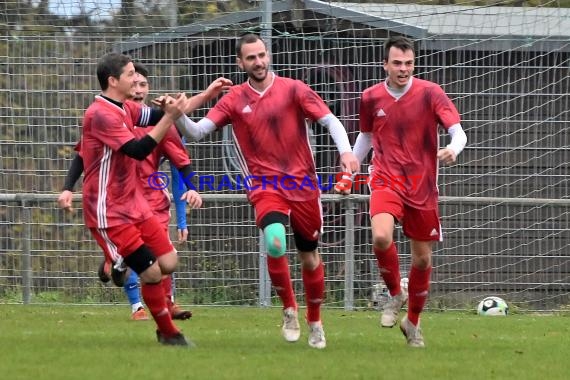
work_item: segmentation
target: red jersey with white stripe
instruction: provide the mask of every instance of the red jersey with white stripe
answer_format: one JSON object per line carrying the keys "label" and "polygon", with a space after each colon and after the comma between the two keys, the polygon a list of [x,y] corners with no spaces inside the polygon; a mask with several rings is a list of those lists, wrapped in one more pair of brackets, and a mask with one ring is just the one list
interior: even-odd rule
{"label": "red jersey with white stripe", "polygon": [[388,92],[385,81],[365,90],[362,95],[360,110],[360,131],[373,133],[373,168],[371,188],[385,186],[397,192],[406,204],[419,209],[437,209],[438,198],[437,179],[438,166],[437,153],[439,147],[438,126],[442,126],[446,130],[454,124],[460,123],[460,117],[456,108],[440,86],[434,83],[416,78],[413,78],[410,88],[398,99]]}
{"label": "red jersey with white stripe", "polygon": [[305,119],[316,121],[331,112],[319,95],[303,82],[275,75],[273,83],[261,94],[247,82],[230,88],[229,93],[222,97],[206,116],[220,129],[231,122],[239,162],[243,172],[250,200],[255,199],[256,194],[266,191],[280,194],[286,199],[297,201],[312,199],[320,195],[317,179],[314,160],[308,137],[308,127]]}
{"label": "red jersey with white stripe", "polygon": [[84,217],[87,227],[106,228],[124,224],[138,223],[152,216],[152,212],[143,195],[136,170],[136,161],[123,153],[119,150],[125,143],[135,138],[133,132],[135,123],[140,122],[144,117],[145,112],[141,112],[141,105],[128,101],[124,103],[122,108],[98,95],[84,114],[81,142],[81,153],[84,165],[83,203]]}
{"label": "red jersey with white stripe", "polygon": [[[178,133],[175,127],[171,127],[164,137],[151,153],[143,160],[137,162],[139,179],[143,192],[145,198],[148,202],[151,208],[156,214],[170,211],[170,195],[165,185],[164,190],[158,190],[155,185],[154,188],[149,185],[149,177],[158,170],[163,157],[166,157],[175,167],[180,168],[189,165],[191,162],[186,150]],[[140,128],[135,127],[134,134],[138,140],[148,134],[154,127]],[[159,178],[150,178],[151,181]]]}

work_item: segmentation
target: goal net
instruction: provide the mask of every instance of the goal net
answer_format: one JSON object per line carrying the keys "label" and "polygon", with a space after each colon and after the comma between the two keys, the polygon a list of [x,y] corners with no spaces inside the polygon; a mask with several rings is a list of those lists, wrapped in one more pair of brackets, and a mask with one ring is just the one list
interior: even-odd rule
{"label": "goal net", "polygon": [[[558,310],[568,304],[570,281],[569,149],[570,3],[563,1],[542,1],[539,6],[511,6],[512,1],[464,2],[460,5],[437,5],[433,0],[413,4],[277,1],[272,2],[230,1],[57,0],[41,1],[10,0],[2,2],[0,49],[0,300],[35,302],[126,302],[120,290],[97,282],[96,271],[102,255],[83,225],[79,202],[73,215],[64,215],[55,202],[74,153],[73,148],[79,137],[82,114],[99,90],[95,74],[96,59],[112,50],[127,53],[150,69],[151,95],[182,91],[195,95],[220,75],[240,84],[245,79],[235,63],[235,38],[246,32],[262,33],[272,52],[272,68],[280,75],[303,80],[318,92],[345,126],[353,144],[357,134],[359,98],[364,89],[384,79],[382,43],[387,36],[401,33],[416,41],[416,76],[439,83],[457,105],[469,141],[457,164],[440,168],[439,182],[444,241],[435,247],[429,308],[474,308],[483,295],[498,295],[521,309]],[[196,172],[213,177],[212,183],[201,183],[206,207],[188,212],[189,241],[175,244],[181,260],[176,276],[176,291],[181,303],[215,305],[278,304],[265,273],[263,244],[243,192],[222,184],[224,176],[234,179],[240,174],[230,126],[196,143],[186,143]],[[328,196],[323,204],[324,232],[320,249],[326,266],[327,306],[353,308],[378,306],[379,275],[372,251],[365,185],[359,188],[351,204]],[[309,126],[319,175],[326,180],[339,171],[337,151],[327,131],[317,125]],[[298,302],[304,303],[300,269],[291,238],[288,252]],[[399,228],[395,232],[404,277],[410,268],[410,246]],[[204,116],[213,102],[191,115],[196,120]],[[441,135],[441,146],[449,143],[449,136]],[[174,218],[170,236],[175,239]]]}

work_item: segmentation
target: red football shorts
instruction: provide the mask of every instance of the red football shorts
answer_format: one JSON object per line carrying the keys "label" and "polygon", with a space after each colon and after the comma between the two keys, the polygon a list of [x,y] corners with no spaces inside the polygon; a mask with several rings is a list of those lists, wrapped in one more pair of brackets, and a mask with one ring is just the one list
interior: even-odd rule
{"label": "red football shorts", "polygon": [[[97,242],[103,250],[106,256],[110,253],[117,252],[121,257],[126,257],[144,244],[152,251],[155,257],[159,257],[175,250],[163,225],[161,225],[156,216],[152,217],[136,224],[126,224],[102,229],[92,228],[90,229]],[[116,257],[111,253],[110,258]]]}
{"label": "red football shorts", "polygon": [[103,251],[105,257],[105,261],[115,263],[121,257],[117,249],[116,245],[106,239],[105,229],[89,228],[92,234]]}
{"label": "red football shorts", "polygon": [[441,241],[442,239],[440,222],[438,209],[424,210],[415,208],[404,204],[400,196],[393,190],[388,187],[372,191],[370,198],[370,216],[371,218],[380,213],[387,213],[392,215],[402,226],[405,236],[411,239],[419,241]]}
{"label": "red football shorts", "polygon": [[262,220],[269,212],[279,212],[288,215],[293,232],[301,236],[305,241],[317,241],[322,231],[322,207],[320,197],[305,201],[290,201],[277,194],[268,192],[257,195],[252,203],[255,210],[256,224],[259,227]]}
{"label": "red football shorts", "polygon": [[160,211],[154,211],[154,214],[157,218],[159,223],[165,230],[168,233],[171,216],[171,214],[169,210],[164,210]]}

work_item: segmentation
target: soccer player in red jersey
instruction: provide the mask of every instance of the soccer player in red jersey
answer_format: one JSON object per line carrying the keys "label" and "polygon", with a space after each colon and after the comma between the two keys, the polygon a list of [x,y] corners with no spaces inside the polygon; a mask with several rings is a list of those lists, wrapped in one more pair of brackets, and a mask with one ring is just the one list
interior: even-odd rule
{"label": "soccer player in red jersey", "polygon": [[[153,187],[148,181],[153,181],[154,175],[159,169],[161,162],[165,158],[171,162],[172,182],[172,187],[177,213],[177,226],[179,240],[185,241],[188,233],[185,225],[180,222],[186,220],[185,202],[193,208],[201,208],[202,200],[199,194],[193,190],[189,190],[180,194],[180,188],[183,184],[176,184],[178,178],[188,178],[192,176],[191,162],[180,136],[175,128],[170,128],[156,148],[142,161],[138,162],[138,173],[145,198],[167,233],[170,220],[170,197],[166,185],[160,192],[161,185],[155,183]],[[193,313],[183,309],[173,302],[172,276],[163,276],[163,281],[169,309],[173,319],[189,319]],[[142,65],[135,63],[135,68],[138,79],[135,86],[134,101],[144,103],[149,91],[148,82],[148,71]],[[154,127],[144,128],[135,127],[134,134],[136,138],[143,138],[146,133]]]}
{"label": "soccer player in red jersey", "polygon": [[[187,239],[186,213],[185,209],[187,202],[194,208],[200,207],[202,202],[198,193],[192,190],[187,192],[182,191],[183,183],[174,184],[180,176],[178,169],[182,170],[182,175],[186,178],[192,175],[189,157],[175,128],[170,128],[164,137],[153,151],[143,160],[138,162],[138,172],[144,195],[154,213],[167,232],[170,219],[170,195],[165,187],[157,182],[152,188],[149,182],[153,180],[152,175],[159,170],[160,163],[165,158],[169,159],[171,165],[174,200],[176,207],[178,234],[179,242]],[[147,316],[139,295],[138,277],[134,271],[130,271],[125,277],[124,289],[132,308],[132,320],[148,320]],[[63,209],[71,210],[73,188],[83,171],[83,161],[79,152],[72,162],[65,181],[64,190],[60,195],[58,202]],[[132,100],[143,105],[149,93],[148,71],[141,63],[134,63],[135,71],[135,83],[133,88]],[[192,313],[174,303],[172,286],[173,282],[171,276],[164,276],[163,283],[169,308],[173,319],[185,320],[191,317]],[[105,261],[100,267],[100,276],[105,282],[110,280],[112,265],[121,265],[122,259],[117,251],[109,251],[110,246],[105,252]],[[137,129],[135,125],[134,134],[136,138],[143,138],[152,127]]]}
{"label": "soccer player in red jersey", "polygon": [[[157,336],[159,342],[166,345],[188,346],[188,342],[173,322],[169,312],[161,277],[174,272],[177,262],[177,255],[166,231],[152,211],[141,190],[136,161],[145,159],[165,136],[175,119],[179,117],[181,104],[187,104],[187,98],[181,94],[175,98],[166,98],[162,103],[164,111],[157,111],[128,100],[135,80],[135,69],[130,57],[115,53],[109,53],[101,58],[97,66],[97,75],[102,92],[87,109],[84,116],[80,150],[83,158],[85,173],[83,191],[83,208],[85,221],[99,245],[116,251],[123,257],[126,264],[140,276],[143,298],[158,327]],[[134,125],[157,125],[141,139],[137,139],[134,134]]]}
{"label": "soccer player in red jersey", "polygon": [[320,307],[325,295],[324,268],[317,247],[322,225],[320,194],[313,157],[308,138],[306,119],[317,121],[329,130],[339,150],[342,169],[350,173],[357,169],[359,164],[352,152],[345,129],[319,96],[303,82],[278,76],[269,69],[270,55],[260,37],[254,34],[246,34],[239,39],[236,48],[238,66],[248,74],[248,80],[242,84],[231,87],[229,93],[222,97],[203,119],[196,123],[184,117],[176,122],[180,132],[190,139],[198,140],[206,135],[231,123],[248,197],[255,210],[257,226],[263,231],[268,253],[268,269],[271,280],[283,304],[283,316],[282,335],[289,342],[296,342],[301,336],[297,313],[298,308],[291,282],[286,251],[285,225],[290,222],[301,263],[307,310],[306,319],[309,326],[309,346],[323,349],[326,344],[320,313]]}
{"label": "soccer player in red jersey", "polygon": [[[441,87],[434,83],[413,77],[415,55],[413,41],[401,36],[395,36],[388,39],[384,46],[384,68],[388,79],[365,90],[362,94],[360,108],[360,133],[355,143],[354,152],[361,163],[373,147],[373,154],[369,184],[371,190],[370,201],[370,210],[373,246],[380,273],[392,297],[385,307],[381,319],[382,327],[393,327],[397,322],[398,314],[404,303],[409,302],[407,315],[402,319],[400,327],[410,346],[423,348],[424,342],[420,326],[420,315],[426,302],[429,291],[433,242],[442,240],[438,206],[438,192],[437,183],[438,161],[444,164],[452,164],[463,149],[467,140],[462,128],[458,111]],[[408,295],[400,286],[400,273],[397,250],[393,240],[395,222],[401,223],[404,233],[410,240],[412,258],[409,276]],[[438,131],[440,126],[451,135],[451,143],[444,148],[439,148]]]}

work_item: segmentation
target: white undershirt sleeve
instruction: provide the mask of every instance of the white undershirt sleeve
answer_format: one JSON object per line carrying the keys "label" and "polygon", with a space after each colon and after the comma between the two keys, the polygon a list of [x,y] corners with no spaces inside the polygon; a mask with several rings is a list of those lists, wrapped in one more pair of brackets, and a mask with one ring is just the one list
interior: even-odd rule
{"label": "white undershirt sleeve", "polygon": [[203,118],[197,123],[191,120],[187,115],[183,114],[182,116],[175,121],[176,128],[183,136],[190,140],[195,141],[201,140],[202,138],[216,130],[216,126],[209,118]]}
{"label": "white undershirt sleeve", "polygon": [[360,132],[356,140],[353,150],[353,152],[360,163],[363,163],[372,147],[372,132]]}
{"label": "white undershirt sleeve", "polygon": [[318,120],[318,123],[328,129],[330,134],[334,141],[340,154],[352,151],[348,137],[345,128],[337,117],[331,113]]}
{"label": "white undershirt sleeve", "polygon": [[467,141],[467,137],[463,130],[461,125],[459,123],[455,124],[448,129],[448,133],[450,134],[451,138],[451,142],[445,147],[454,151],[457,157],[461,153],[465,146]]}

